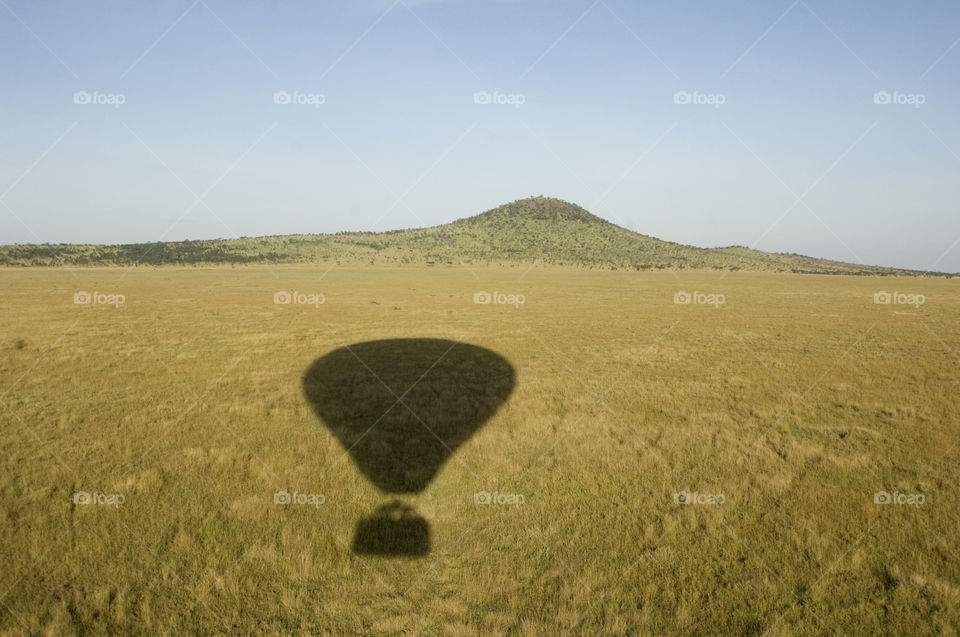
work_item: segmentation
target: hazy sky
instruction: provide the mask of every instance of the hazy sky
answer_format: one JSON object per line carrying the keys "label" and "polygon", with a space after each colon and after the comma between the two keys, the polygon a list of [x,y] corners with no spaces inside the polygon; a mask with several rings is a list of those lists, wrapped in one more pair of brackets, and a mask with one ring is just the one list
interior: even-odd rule
{"label": "hazy sky", "polygon": [[960,7],[955,0],[937,2],[796,0],[649,3],[621,0],[272,1],[172,0],[161,2],[0,0],[0,243],[70,242],[105,243],[384,229],[440,224],[538,193],[570,200],[615,223],[659,238],[708,247],[733,244],[873,264],[960,272]]}

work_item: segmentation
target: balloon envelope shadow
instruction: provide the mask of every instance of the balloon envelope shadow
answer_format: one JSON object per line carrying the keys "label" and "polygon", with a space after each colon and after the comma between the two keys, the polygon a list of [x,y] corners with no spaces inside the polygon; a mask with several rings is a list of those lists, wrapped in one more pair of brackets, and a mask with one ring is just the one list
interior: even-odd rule
{"label": "balloon envelope shadow", "polygon": [[[480,428],[510,396],[515,384],[515,371],[507,360],[488,349],[455,341],[422,338],[381,340],[359,343],[337,349],[314,361],[303,376],[303,391],[317,414],[349,453],[359,470],[383,492],[394,494],[422,492],[450,456]],[[353,547],[354,552],[390,555],[423,555],[429,551],[429,525],[409,507],[394,501],[358,524]]]}

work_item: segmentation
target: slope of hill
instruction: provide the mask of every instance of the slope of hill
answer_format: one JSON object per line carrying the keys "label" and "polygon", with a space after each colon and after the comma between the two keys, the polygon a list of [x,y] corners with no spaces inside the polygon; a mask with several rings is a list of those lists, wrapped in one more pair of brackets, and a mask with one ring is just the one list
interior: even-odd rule
{"label": "slope of hill", "polygon": [[22,245],[0,246],[0,266],[74,266],[257,263],[312,263],[316,262],[394,264],[542,263],[597,268],[632,269],[712,269],[844,274],[921,274],[913,271],[824,260],[792,254],[772,254],[741,247],[705,249],[664,241],[624,229],[587,212],[579,206],[553,198],[535,197],[509,203],[487,212],[440,226],[377,233],[361,232],[326,235],[293,235],[235,239],[112,245]]}

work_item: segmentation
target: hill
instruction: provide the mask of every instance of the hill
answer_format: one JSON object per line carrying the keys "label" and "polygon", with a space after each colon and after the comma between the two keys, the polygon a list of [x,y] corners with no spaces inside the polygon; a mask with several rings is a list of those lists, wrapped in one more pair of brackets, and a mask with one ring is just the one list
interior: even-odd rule
{"label": "hill", "polygon": [[250,238],[112,245],[107,246],[59,244],[0,246],[0,266],[77,266],[188,265],[242,263],[336,263],[409,264],[540,263],[614,269],[711,269],[869,275],[914,274],[937,274],[825,260],[793,254],[771,254],[739,246],[705,249],[669,242],[627,230],[598,217],[574,204],[548,197],[534,197],[509,203],[475,216],[434,227],[383,232],[356,232],[327,235],[292,235]]}

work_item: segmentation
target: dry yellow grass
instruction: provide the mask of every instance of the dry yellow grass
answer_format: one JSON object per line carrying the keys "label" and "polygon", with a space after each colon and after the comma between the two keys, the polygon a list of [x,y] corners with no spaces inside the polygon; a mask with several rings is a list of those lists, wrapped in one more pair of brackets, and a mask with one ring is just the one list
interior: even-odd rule
{"label": "dry yellow grass", "polygon": [[[501,634],[955,634],[960,626],[960,550],[958,546],[960,287],[958,280],[700,272],[603,272],[558,268],[250,268],[1,270],[0,361],[0,633],[211,633],[496,635]],[[389,338],[443,338],[482,346],[505,357],[516,370],[516,386],[507,403],[449,459],[423,493],[401,497],[431,524],[431,551],[421,559],[357,556],[350,549],[356,523],[388,500],[360,472],[302,395],[301,376],[317,358],[343,345]],[[283,290],[326,295],[322,305],[276,305],[274,293]],[[877,305],[873,294],[882,291],[924,294],[923,305]],[[125,295],[121,306],[73,304],[77,291]],[[475,305],[477,291],[524,295],[523,305]],[[679,291],[724,294],[721,306],[674,303]],[[278,491],[325,495],[318,506],[273,503]],[[522,506],[475,504],[476,492],[523,495]],[[123,496],[119,505],[75,503],[77,492]],[[878,491],[911,503],[875,504]],[[694,504],[677,504],[680,491]]]}

